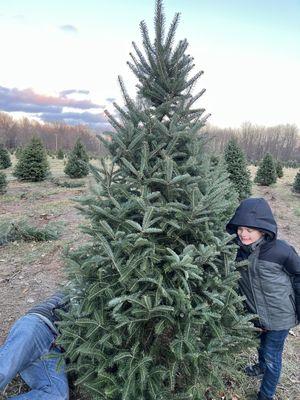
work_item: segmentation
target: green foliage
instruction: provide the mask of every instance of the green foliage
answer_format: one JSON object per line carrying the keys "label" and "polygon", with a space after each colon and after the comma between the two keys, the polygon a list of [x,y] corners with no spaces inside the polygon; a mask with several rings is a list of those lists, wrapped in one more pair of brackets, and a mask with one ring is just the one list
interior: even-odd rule
{"label": "green foliage", "polygon": [[80,181],[70,181],[62,180],[55,178],[51,180],[56,186],[70,188],[75,188],[82,187],[86,184],[84,182]]}
{"label": "green foliage", "polygon": [[295,177],[293,184],[293,191],[297,193],[300,193],[300,171],[298,171]]}
{"label": "green foliage", "polygon": [[23,150],[23,148],[22,147],[18,147],[15,152],[15,155],[17,159],[19,159]]}
{"label": "green foliage", "polygon": [[235,265],[235,247],[230,236],[225,232],[225,225],[235,208],[237,200],[223,163],[212,163],[204,148],[205,140],[198,134],[206,119],[203,109],[191,109],[204,91],[192,96],[192,89],[201,73],[190,77],[189,73],[193,67],[193,58],[186,53],[187,40],[174,44],[174,37],[179,18],[177,13],[168,32],[164,33],[164,18],[161,1],[157,1],[155,19],[155,41],[151,43],[145,23],[141,23],[144,53],[133,43],[136,54],[129,65],[139,80],[139,103],[134,102],[127,93],[121,78],[119,80],[126,107],[115,105],[120,118],[107,114],[115,131],[110,142],[106,142],[111,157],[101,160],[101,168],[90,167],[96,182],[91,194],[78,199],[78,207],[88,220],[82,231],[90,237],[86,244],[70,252],[68,259],[69,282],[67,286],[72,302],[60,325],[61,334],[58,340],[66,351],[65,356],[69,361],[68,370],[77,373],[77,384],[90,393],[93,399],[117,400],[140,399],[155,400],[182,399],[203,400],[208,385],[219,391],[227,365],[234,365],[234,354],[251,344],[249,317],[244,314],[243,302],[236,290],[238,275]]}
{"label": "green foliage", "polygon": [[89,171],[88,163],[89,159],[85,148],[79,138],[76,142],[72,151],[69,155],[68,158],[64,172],[71,178],[81,178],[88,175]]}
{"label": "green foliage", "polygon": [[0,225],[0,246],[10,242],[23,240],[24,241],[43,241],[54,240],[58,239],[61,233],[61,224],[55,223],[50,223],[46,226],[42,228],[38,228],[30,225],[24,220],[16,222],[3,221]]}
{"label": "green foliage", "polygon": [[64,153],[62,149],[59,149],[57,154],[57,158],[60,159],[64,159]]}
{"label": "green foliage", "polygon": [[10,167],[12,165],[9,152],[8,151],[4,146],[0,145],[0,169],[6,169]]}
{"label": "green foliage", "polygon": [[4,174],[1,170],[0,173],[0,194],[4,194],[6,192],[7,184],[7,179],[5,173]]}
{"label": "green foliage", "polygon": [[226,167],[229,174],[229,178],[232,182],[238,194],[240,200],[247,198],[251,195],[251,183],[250,172],[247,168],[246,158],[242,150],[238,145],[236,139],[231,138],[225,148],[224,159],[225,157]]}
{"label": "green foliage", "polygon": [[282,164],[278,159],[276,162],[275,160],[276,173],[278,178],[282,178],[283,176],[283,168]]}
{"label": "green foliage", "polygon": [[295,160],[288,160],[290,161],[286,161],[282,162],[283,166],[287,168],[299,168],[300,166],[300,162]]}
{"label": "green foliage", "polygon": [[276,183],[277,177],[276,168],[274,160],[271,154],[267,153],[261,162],[258,168],[254,182],[258,184],[258,185],[267,186],[272,185],[270,184]]}
{"label": "green foliage", "polygon": [[49,175],[50,168],[47,159],[47,155],[45,150],[41,141],[38,137],[33,137],[28,145],[22,152],[19,159],[14,171],[14,175],[20,180],[36,182],[45,180]]}

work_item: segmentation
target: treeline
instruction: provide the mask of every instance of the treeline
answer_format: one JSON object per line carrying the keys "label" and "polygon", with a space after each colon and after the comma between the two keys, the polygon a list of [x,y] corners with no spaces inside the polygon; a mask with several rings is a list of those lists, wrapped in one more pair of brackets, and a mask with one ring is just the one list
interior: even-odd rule
{"label": "treeline", "polygon": [[214,153],[223,154],[226,145],[231,138],[235,138],[246,155],[248,161],[253,162],[260,161],[266,153],[271,153],[276,160],[287,161],[294,160],[300,163],[300,138],[297,126],[288,124],[269,127],[251,124],[250,122],[246,122],[239,128],[220,128],[208,124],[202,131],[209,137],[208,145]]}
{"label": "treeline", "polygon": [[61,123],[41,123],[35,120],[29,120],[28,118],[16,119],[4,112],[0,112],[0,143],[4,145],[7,149],[12,150],[22,147],[28,144],[33,136],[37,136],[42,140],[43,144],[48,151],[55,152],[61,149],[68,151],[72,149],[77,139],[79,138],[85,146],[88,151],[96,154],[100,154],[104,153],[104,148],[94,132],[87,126],[83,125],[78,125],[74,126]]}

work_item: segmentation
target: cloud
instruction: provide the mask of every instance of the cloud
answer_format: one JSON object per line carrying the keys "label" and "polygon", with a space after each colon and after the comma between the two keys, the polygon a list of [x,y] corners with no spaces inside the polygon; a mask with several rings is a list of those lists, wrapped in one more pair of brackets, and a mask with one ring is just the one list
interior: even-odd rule
{"label": "cloud", "polygon": [[88,90],[83,90],[71,89],[67,89],[69,90],[65,90],[60,92],[60,96],[65,97],[71,94],[82,94],[87,95],[91,92]]}
{"label": "cloud", "polygon": [[[77,100],[67,97],[73,94],[89,94],[89,90],[71,89],[61,91],[58,96],[49,96],[36,93],[31,89],[20,90],[16,88],[7,88],[0,85],[0,111],[13,112],[20,112],[27,113],[29,117],[34,117],[46,122],[64,122],[71,125],[86,124],[101,131],[112,129],[105,115],[101,109],[105,107],[93,103],[89,100]],[[99,110],[96,114],[95,110]]]}
{"label": "cloud", "polygon": [[117,99],[113,98],[109,97],[110,98],[106,98],[106,101],[110,103],[112,103]]}
{"label": "cloud", "polygon": [[100,123],[107,122],[106,117],[102,114],[97,114],[89,112],[81,112],[83,113],[75,112],[58,112],[54,113],[44,113],[40,114],[40,117],[44,120],[49,122],[51,121],[66,120],[70,120],[77,121],[81,123]]}
{"label": "cloud", "polygon": [[78,29],[75,26],[68,24],[64,25],[63,25],[59,27],[61,30],[67,33],[78,33]]}
{"label": "cloud", "polygon": [[75,112],[56,112],[51,113],[43,113],[38,116],[45,122],[64,122],[71,125],[86,124],[95,128],[100,128],[101,130],[106,129],[110,129],[111,125],[109,124],[105,115],[100,113],[82,112],[83,113]]}
{"label": "cloud", "polygon": [[[89,100],[77,100],[61,95],[57,97],[38,94],[31,89],[20,90],[16,88],[7,88],[0,86],[0,108],[4,111],[37,112],[47,112],[52,108],[55,112],[55,107],[59,107],[61,109],[64,107],[80,109],[84,110],[101,108],[101,106],[93,103]],[[31,109],[36,111],[28,111]]]}

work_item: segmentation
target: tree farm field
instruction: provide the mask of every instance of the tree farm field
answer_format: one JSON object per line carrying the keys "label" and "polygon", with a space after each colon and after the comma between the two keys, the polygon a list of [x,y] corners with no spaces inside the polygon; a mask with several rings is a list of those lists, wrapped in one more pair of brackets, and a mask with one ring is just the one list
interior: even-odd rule
{"label": "tree farm field", "polygon": [[[35,183],[17,181],[11,173],[17,159],[12,156],[13,166],[6,170],[8,181],[7,192],[0,197],[0,222],[16,223],[21,220],[25,220],[31,225],[42,228],[51,223],[56,223],[60,227],[61,235],[57,240],[39,242],[13,241],[0,246],[0,344],[2,344],[11,325],[14,321],[35,304],[54,292],[60,284],[65,284],[64,259],[65,249],[76,247],[88,239],[80,230],[80,225],[84,222],[84,218],[75,207],[74,198],[88,193],[94,179],[90,176],[75,181],[82,182],[83,186],[72,188],[58,186],[52,179]],[[300,196],[291,192],[292,183],[296,174],[296,169],[285,168],[283,178],[279,179],[276,184],[268,187],[253,185],[252,191],[254,196],[264,197],[271,206],[279,226],[279,237],[288,241],[300,252]],[[281,382],[278,387],[276,400],[295,400],[300,398],[300,327],[294,329],[289,336],[285,351],[283,372]],[[258,380],[245,378],[240,383],[243,389],[235,390],[237,383],[231,382],[226,400],[243,400],[254,399],[258,386]],[[52,177],[62,182],[75,182],[64,175],[64,160],[49,158],[51,169]],[[16,395],[24,390],[24,385],[17,378],[5,391],[5,396],[0,395],[0,400],[4,400],[8,396]],[[244,355],[245,363],[254,361],[254,353]],[[85,399],[79,393],[72,392],[71,399],[76,400]],[[250,169],[253,178],[257,168],[251,165]],[[93,165],[97,165],[98,160],[92,160]],[[235,392],[240,394],[234,397]],[[219,399],[225,398],[220,395]]]}

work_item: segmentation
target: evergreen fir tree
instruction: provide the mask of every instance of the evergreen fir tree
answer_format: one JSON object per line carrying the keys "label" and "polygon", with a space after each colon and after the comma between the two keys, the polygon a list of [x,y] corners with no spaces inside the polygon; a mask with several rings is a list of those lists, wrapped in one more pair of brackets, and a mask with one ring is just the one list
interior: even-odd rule
{"label": "evergreen fir tree", "polygon": [[293,191],[297,193],[300,193],[300,171],[298,171],[295,177],[293,184]]}
{"label": "evergreen fir tree", "polygon": [[87,163],[89,159],[85,148],[80,139],[78,139],[75,144],[73,149],[69,155],[68,158],[64,171],[69,177],[74,178],[81,178],[88,175],[89,171],[89,168]]}
{"label": "evergreen fir tree", "polygon": [[229,174],[229,178],[232,182],[239,196],[239,200],[243,200],[251,195],[251,183],[250,172],[247,168],[246,158],[242,150],[239,146],[235,138],[231,138],[225,148],[225,152],[224,156],[227,170]]}
{"label": "evergreen fir tree", "polygon": [[15,155],[17,159],[19,159],[23,150],[23,148],[22,147],[18,147],[15,152]]}
{"label": "evergreen fir tree", "polygon": [[20,154],[20,157],[14,171],[14,175],[20,180],[36,182],[34,181],[42,181],[46,179],[49,175],[50,171],[50,167],[47,159],[47,155],[43,145],[39,137],[33,137],[29,143]]}
{"label": "evergreen fir tree", "polygon": [[139,80],[140,107],[128,96],[121,77],[119,80],[126,107],[115,106],[119,113],[119,119],[107,113],[114,130],[111,142],[106,143],[112,157],[102,161],[101,168],[91,167],[96,181],[93,193],[79,200],[79,207],[89,221],[83,231],[91,237],[88,243],[69,253],[69,266],[71,307],[61,322],[59,343],[66,349],[65,355],[70,361],[68,369],[76,371],[78,377],[77,384],[88,390],[94,399],[119,400],[155,400],[182,399],[203,400],[208,385],[220,389],[222,374],[234,364],[233,354],[251,343],[249,317],[243,314],[242,300],[236,291],[238,274],[235,268],[235,248],[225,230],[226,222],[236,206],[234,192],[221,162],[213,166],[203,150],[204,139],[198,134],[206,119],[202,108],[192,109],[193,105],[203,92],[193,95],[191,91],[201,73],[188,77],[193,65],[192,57],[186,54],[187,40],[182,40],[174,47],[174,37],[179,18],[177,13],[165,37],[162,0],[156,2],[155,27],[155,42],[151,43],[145,23],[141,23],[144,53],[133,43],[136,54],[129,65]]}
{"label": "evergreen fir tree", "polygon": [[8,151],[3,145],[0,145],[0,169],[6,169],[10,167],[12,165],[9,152]]}
{"label": "evergreen fir tree", "polygon": [[64,153],[62,149],[59,149],[58,153],[57,154],[57,158],[60,159],[64,159]]}
{"label": "evergreen fir tree", "polygon": [[0,194],[4,194],[6,191],[7,185],[7,181],[6,176],[4,172],[0,171]]}
{"label": "evergreen fir tree", "polygon": [[270,184],[276,183],[277,177],[276,168],[274,160],[271,154],[267,153],[259,165],[254,182],[258,184],[258,185],[267,186],[272,185]]}
{"label": "evergreen fir tree", "polygon": [[276,162],[276,173],[278,178],[282,178],[283,176],[283,169],[282,164],[278,159]]}

